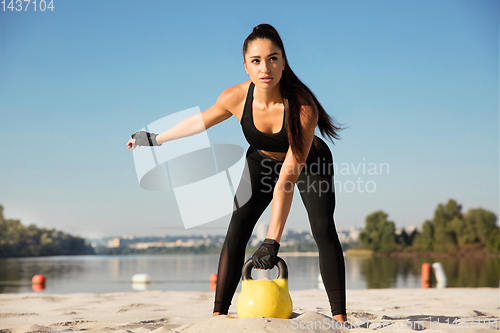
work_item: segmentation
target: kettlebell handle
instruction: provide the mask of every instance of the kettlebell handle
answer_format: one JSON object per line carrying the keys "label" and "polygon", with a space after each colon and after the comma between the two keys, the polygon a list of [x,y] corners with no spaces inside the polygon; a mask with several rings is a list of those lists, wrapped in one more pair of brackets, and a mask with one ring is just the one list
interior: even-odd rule
{"label": "kettlebell handle", "polygon": [[[278,257],[277,256],[275,266],[277,266],[279,271],[278,278],[281,279],[288,279],[288,271],[287,266],[285,262],[282,258]],[[242,280],[253,280],[251,276],[251,271],[253,267],[254,269],[252,257],[245,262],[245,263],[242,270]]]}

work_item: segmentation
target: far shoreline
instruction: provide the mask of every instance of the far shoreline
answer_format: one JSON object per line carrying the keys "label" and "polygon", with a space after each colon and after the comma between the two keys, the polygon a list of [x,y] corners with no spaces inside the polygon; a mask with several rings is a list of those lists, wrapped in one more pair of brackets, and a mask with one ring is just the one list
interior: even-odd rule
{"label": "far shoreline", "polygon": [[489,253],[480,251],[464,252],[438,253],[440,252],[411,252],[399,251],[387,253],[376,253],[371,250],[367,249],[349,249],[344,252],[344,256],[362,256],[385,257],[405,257],[409,258],[428,257],[445,258],[443,257],[456,258],[500,258],[500,253]]}

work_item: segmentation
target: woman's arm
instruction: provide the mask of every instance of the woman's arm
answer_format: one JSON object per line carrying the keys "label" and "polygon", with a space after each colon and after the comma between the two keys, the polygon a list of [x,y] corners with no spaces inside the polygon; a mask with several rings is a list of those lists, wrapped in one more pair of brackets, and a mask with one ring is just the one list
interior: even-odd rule
{"label": "woman's arm", "polygon": [[279,177],[274,189],[270,224],[268,229],[267,238],[276,240],[279,243],[291,206],[295,184],[305,164],[306,159],[313,141],[315,133],[315,128],[318,122],[318,112],[314,107],[308,106],[303,106],[301,110],[301,124],[305,142],[305,153],[302,159],[297,158],[292,152],[291,148],[289,148],[282,166]]}
{"label": "woman's arm", "polygon": [[[239,96],[237,86],[233,86],[223,91],[214,105],[200,114],[194,115],[183,120],[171,128],[160,134],[155,136],[156,145],[160,145],[166,142],[185,137],[191,136],[200,133],[217,124],[231,117],[232,113],[232,110],[236,110],[235,105],[237,105]],[[128,141],[127,148],[133,150],[141,146],[136,144],[136,139],[133,138]]]}
{"label": "woman's arm", "polygon": [[160,144],[177,139],[194,135],[200,133],[217,124],[231,117],[232,113],[226,108],[227,100],[226,92],[223,92],[219,97],[215,104],[201,113],[188,117],[169,129],[160,134],[156,137],[156,141]]}
{"label": "woman's arm", "polygon": [[[199,114],[191,116],[179,122],[179,123],[155,137],[157,145],[160,145],[166,142],[185,137],[191,136],[200,133],[217,124],[231,117],[235,111],[242,109],[241,105],[245,100],[248,81],[225,89],[219,96],[215,104]],[[135,139],[131,138],[127,144],[128,149],[132,149],[133,150],[141,146],[135,144]]]}

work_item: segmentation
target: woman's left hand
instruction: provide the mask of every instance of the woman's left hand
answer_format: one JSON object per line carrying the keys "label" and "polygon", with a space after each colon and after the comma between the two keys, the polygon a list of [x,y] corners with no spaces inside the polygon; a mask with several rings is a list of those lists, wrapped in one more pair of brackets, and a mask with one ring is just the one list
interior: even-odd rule
{"label": "woman's left hand", "polygon": [[253,255],[252,258],[253,264],[255,268],[264,269],[271,269],[275,266],[277,255],[279,250],[280,244],[273,239],[266,238],[262,244]]}

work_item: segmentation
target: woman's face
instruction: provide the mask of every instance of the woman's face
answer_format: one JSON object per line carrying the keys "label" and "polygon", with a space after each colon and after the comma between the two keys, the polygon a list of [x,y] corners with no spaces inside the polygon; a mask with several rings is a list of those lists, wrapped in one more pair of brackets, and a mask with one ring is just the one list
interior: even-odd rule
{"label": "woman's face", "polygon": [[248,47],[244,63],[246,72],[249,76],[251,81],[256,85],[267,89],[276,86],[280,81],[285,65],[281,50],[268,39],[256,39],[248,44]]}

